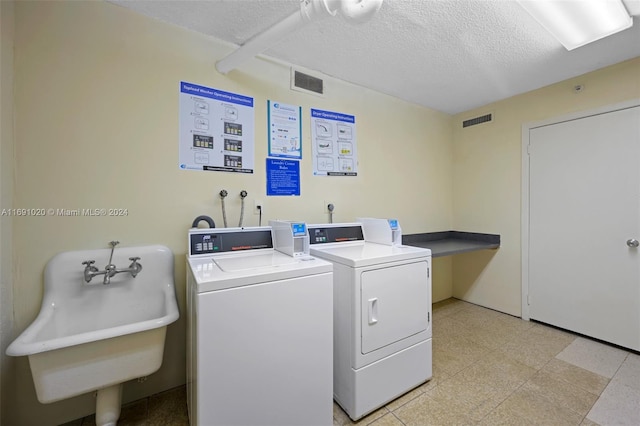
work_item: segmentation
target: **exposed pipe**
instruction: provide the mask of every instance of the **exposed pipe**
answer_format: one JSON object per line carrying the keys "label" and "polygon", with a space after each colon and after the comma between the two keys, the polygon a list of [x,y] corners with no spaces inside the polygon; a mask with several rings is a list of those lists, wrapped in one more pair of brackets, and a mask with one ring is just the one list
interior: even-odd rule
{"label": "exposed pipe", "polygon": [[222,189],[219,193],[221,200],[221,205],[223,217],[223,222],[225,229],[228,225],[227,224],[226,212],[225,203],[225,199],[228,194],[227,190]]}
{"label": "exposed pipe", "polygon": [[334,205],[331,203],[327,205],[327,209],[329,213],[329,223],[333,223],[333,217]]}
{"label": "exposed pipe", "polygon": [[236,68],[245,61],[261,53],[286,36],[296,31],[313,20],[325,17],[335,16],[339,12],[346,20],[358,23],[368,21],[380,8],[384,0],[300,0],[300,10],[295,12],[283,20],[253,37],[236,50],[216,63],[216,68],[220,73],[225,74]]}
{"label": "exposed pipe", "polygon": [[242,190],[240,193],[241,201],[241,210],[240,214],[239,223],[238,227],[242,227],[243,223],[244,214],[245,200],[248,194],[246,190]]}

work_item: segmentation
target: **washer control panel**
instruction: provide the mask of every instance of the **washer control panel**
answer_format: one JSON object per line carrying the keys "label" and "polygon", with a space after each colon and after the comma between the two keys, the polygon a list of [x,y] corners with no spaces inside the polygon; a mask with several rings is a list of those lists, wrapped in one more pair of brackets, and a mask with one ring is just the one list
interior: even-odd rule
{"label": "washer control panel", "polygon": [[188,236],[189,257],[244,250],[269,249],[273,247],[272,231],[270,227],[256,227],[252,228],[222,228],[218,230],[214,229],[190,229]]}

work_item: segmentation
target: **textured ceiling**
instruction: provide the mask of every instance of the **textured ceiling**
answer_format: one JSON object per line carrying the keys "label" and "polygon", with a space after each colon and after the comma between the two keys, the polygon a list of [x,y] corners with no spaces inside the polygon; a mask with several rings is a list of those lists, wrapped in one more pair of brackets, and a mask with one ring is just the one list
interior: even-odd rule
{"label": "textured ceiling", "polygon": [[[633,28],[572,51],[567,51],[513,0],[385,0],[378,14],[367,24],[353,25],[338,17],[321,19],[310,23],[270,47],[264,54],[305,68],[313,70],[418,104],[451,114],[464,111],[573,77],[619,62],[640,56],[640,19],[635,15]],[[254,35],[275,24],[299,9],[300,0],[202,0],[198,1],[132,0],[111,1],[149,16],[203,33],[224,41],[241,45]],[[625,0],[632,14],[640,11],[640,0]]]}

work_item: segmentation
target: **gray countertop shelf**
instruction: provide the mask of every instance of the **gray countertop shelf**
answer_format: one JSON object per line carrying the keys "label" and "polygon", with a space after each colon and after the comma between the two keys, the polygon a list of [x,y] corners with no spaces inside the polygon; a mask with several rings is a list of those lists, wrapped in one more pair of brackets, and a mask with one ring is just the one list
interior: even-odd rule
{"label": "gray countertop shelf", "polygon": [[432,253],[432,257],[440,257],[480,250],[489,249],[497,249],[500,245],[500,235],[454,231],[437,232],[402,235],[402,244],[407,245],[431,249]]}

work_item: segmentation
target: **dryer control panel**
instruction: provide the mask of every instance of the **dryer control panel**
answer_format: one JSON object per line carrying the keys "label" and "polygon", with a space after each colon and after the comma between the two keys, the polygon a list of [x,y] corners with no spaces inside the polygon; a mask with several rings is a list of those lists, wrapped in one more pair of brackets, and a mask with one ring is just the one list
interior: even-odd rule
{"label": "dryer control panel", "polygon": [[364,241],[364,235],[362,225],[358,223],[359,224],[324,224],[308,225],[309,230],[310,244],[318,244],[342,242],[360,241]]}
{"label": "dryer control panel", "polygon": [[366,241],[381,244],[395,246],[402,246],[402,232],[398,219],[358,218],[357,221],[362,223],[366,240]]}

